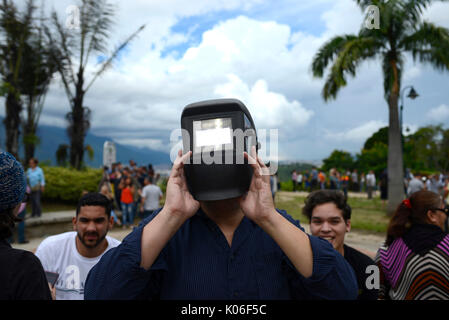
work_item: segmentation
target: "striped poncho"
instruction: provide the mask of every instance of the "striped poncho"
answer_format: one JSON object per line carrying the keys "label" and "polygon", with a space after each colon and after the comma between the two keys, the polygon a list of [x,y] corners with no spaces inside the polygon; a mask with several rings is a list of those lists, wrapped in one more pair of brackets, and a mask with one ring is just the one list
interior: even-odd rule
{"label": "striped poncho", "polygon": [[380,270],[380,280],[379,299],[406,300],[449,300],[449,235],[443,232],[438,226],[427,224],[418,224],[413,226],[403,237],[395,239],[389,246],[384,245],[379,250],[376,256],[375,261]]}

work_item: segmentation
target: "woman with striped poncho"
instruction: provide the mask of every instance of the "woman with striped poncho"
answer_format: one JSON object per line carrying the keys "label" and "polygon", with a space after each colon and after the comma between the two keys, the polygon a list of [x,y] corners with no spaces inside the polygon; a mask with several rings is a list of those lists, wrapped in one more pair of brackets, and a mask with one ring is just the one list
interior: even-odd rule
{"label": "woman with striped poncho", "polygon": [[443,231],[449,211],[438,194],[428,191],[418,191],[402,202],[398,207],[389,224],[386,242],[379,250],[375,260],[380,270],[380,282],[379,299],[405,300],[433,300],[449,299],[449,235]]}

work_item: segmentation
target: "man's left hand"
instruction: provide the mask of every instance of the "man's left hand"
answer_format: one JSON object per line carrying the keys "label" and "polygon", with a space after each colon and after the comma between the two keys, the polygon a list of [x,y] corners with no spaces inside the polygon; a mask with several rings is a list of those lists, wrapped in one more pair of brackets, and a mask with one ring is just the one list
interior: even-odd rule
{"label": "man's left hand", "polygon": [[255,148],[254,146],[251,150],[251,156],[245,152],[244,157],[248,159],[249,163],[253,169],[253,177],[248,192],[240,200],[240,206],[244,214],[250,219],[258,224],[266,220],[276,212],[273,201],[271,191],[269,170],[263,162],[257,155]]}

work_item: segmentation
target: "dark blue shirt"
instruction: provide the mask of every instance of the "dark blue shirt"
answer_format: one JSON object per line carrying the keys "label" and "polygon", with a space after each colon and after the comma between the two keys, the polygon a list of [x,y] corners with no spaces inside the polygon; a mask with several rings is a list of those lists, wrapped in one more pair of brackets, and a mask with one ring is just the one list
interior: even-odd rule
{"label": "dark blue shirt", "polygon": [[[294,267],[274,240],[252,221],[244,217],[234,234],[231,247],[217,225],[200,209],[195,215],[187,220],[169,241],[148,271],[140,267],[141,255],[141,239],[143,228],[159,211],[147,218],[124,239],[121,245],[106,252],[98,263],[91,270],[87,277],[85,289],[85,299],[177,299],[181,300],[204,299],[220,300],[245,299],[357,299],[357,283],[355,275],[351,267],[341,255],[326,240],[313,236],[309,237],[313,252],[313,275],[305,279]],[[303,231],[301,225],[285,212],[278,210],[279,213]]]}

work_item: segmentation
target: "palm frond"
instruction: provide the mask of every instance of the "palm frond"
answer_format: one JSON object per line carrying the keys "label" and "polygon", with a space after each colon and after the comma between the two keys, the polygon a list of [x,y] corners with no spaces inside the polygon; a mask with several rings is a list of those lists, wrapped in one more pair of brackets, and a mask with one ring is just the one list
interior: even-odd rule
{"label": "palm frond", "polygon": [[83,27],[86,33],[86,39],[90,37],[87,51],[83,65],[87,65],[87,60],[93,51],[105,53],[107,40],[109,36],[108,32],[109,32],[114,21],[110,18],[114,15],[114,6],[104,1],[93,1],[91,0],[86,3],[85,14],[81,21],[84,23]]}
{"label": "palm frond", "polygon": [[401,7],[402,15],[403,15],[405,20],[409,22],[412,26],[421,21],[421,18],[423,13],[425,9],[429,7],[432,2],[435,2],[435,0],[409,0],[407,1],[399,1],[399,3]]}
{"label": "palm frond", "polygon": [[336,54],[336,57],[326,81],[322,94],[324,100],[335,99],[339,89],[347,84],[346,77],[348,74],[354,77],[356,74],[356,70],[358,66],[362,61],[375,57],[379,50],[383,45],[381,42],[374,38],[353,36],[347,40]]}
{"label": "palm frond", "polygon": [[414,60],[418,60],[421,62],[429,63],[438,70],[449,70],[449,29],[443,27],[439,27],[429,22],[424,22],[416,27],[416,31],[402,40],[401,45],[403,49],[412,53]]}
{"label": "palm frond", "polygon": [[101,65],[100,69],[96,72],[94,77],[86,88],[86,92],[98,77],[102,75],[112,64],[112,63],[121,51],[123,49],[145,28],[145,25],[142,25],[119,46],[118,46],[107,60]]}
{"label": "palm frond", "polygon": [[323,77],[324,71],[330,62],[334,60],[334,59],[339,53],[346,44],[357,37],[354,35],[346,35],[342,36],[338,36],[332,39],[323,45],[315,56],[312,63],[312,68],[313,76],[319,78]]}

